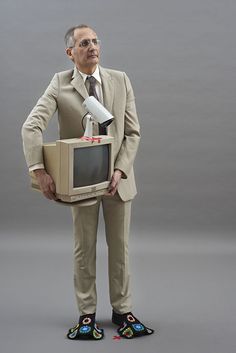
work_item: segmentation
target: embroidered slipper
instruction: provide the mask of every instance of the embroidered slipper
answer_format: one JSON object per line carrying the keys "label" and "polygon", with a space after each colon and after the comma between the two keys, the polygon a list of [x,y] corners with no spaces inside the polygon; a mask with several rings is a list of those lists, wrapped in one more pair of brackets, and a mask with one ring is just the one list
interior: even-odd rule
{"label": "embroidered slipper", "polygon": [[101,340],[104,336],[104,330],[99,328],[96,323],[95,320],[95,314],[87,314],[89,315],[84,315],[80,317],[79,323],[74,327],[68,330],[67,337],[68,338],[72,340]]}
{"label": "embroidered slipper", "polygon": [[113,311],[112,320],[112,322],[120,326],[117,330],[118,333],[121,337],[129,339],[146,335],[149,335],[155,332],[153,329],[148,328],[143,324],[136,318],[134,316],[131,312],[124,314],[118,314]]}

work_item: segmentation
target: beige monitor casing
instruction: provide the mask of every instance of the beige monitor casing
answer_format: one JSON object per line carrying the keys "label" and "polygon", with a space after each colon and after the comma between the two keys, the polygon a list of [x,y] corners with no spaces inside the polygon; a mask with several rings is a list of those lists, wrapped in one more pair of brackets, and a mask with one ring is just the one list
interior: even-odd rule
{"label": "beige monitor casing", "polygon": [[[107,191],[114,169],[113,142],[114,138],[110,136],[96,136],[89,140],[81,139],[81,138],[58,140],[53,143],[45,143],[43,146],[43,152],[45,169],[55,182],[56,188],[56,195],[58,199],[64,202],[71,203],[104,195]],[[73,185],[73,163],[74,149],[82,147],[94,147],[98,145],[103,145],[108,144],[110,149],[109,154],[109,171],[108,180],[100,183],[82,187],[74,188]],[[31,172],[30,175],[32,188],[40,191],[38,183],[33,172]]]}

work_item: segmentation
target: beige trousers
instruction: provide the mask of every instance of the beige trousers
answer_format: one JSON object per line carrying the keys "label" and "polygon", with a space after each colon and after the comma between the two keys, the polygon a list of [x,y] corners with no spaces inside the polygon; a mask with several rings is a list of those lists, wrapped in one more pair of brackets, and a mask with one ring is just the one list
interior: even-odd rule
{"label": "beige trousers", "polygon": [[110,302],[113,309],[118,313],[125,313],[131,311],[131,302],[130,279],[129,267],[128,244],[131,209],[131,201],[123,202],[120,198],[118,194],[114,196],[106,196],[99,198],[96,205],[85,207],[72,206],[72,211],[74,230],[75,243],[74,254],[74,282],[76,299],[79,311],[81,315],[92,313],[96,312],[97,299],[96,286],[96,248],[98,220],[100,204],[102,204],[105,224],[106,236],[106,240],[108,248],[108,265]]}

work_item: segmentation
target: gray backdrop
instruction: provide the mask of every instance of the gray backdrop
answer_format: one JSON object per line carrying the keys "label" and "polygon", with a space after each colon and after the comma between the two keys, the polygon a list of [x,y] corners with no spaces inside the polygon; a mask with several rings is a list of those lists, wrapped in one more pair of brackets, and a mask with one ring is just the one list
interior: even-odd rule
{"label": "gray backdrop", "polygon": [[[178,0],[116,1],[105,0],[84,2],[72,0],[35,1],[25,0],[2,0],[0,16],[1,66],[1,128],[0,132],[1,174],[1,227],[28,228],[32,225],[43,227],[56,220],[58,229],[70,220],[65,210],[48,202],[29,190],[26,167],[22,151],[20,129],[29,112],[45,89],[54,73],[71,67],[71,63],[64,54],[63,33],[72,25],[83,22],[93,25],[102,41],[102,65],[126,71],[133,83],[142,130],[142,140],[135,166],[139,193],[134,206],[134,224],[145,228],[187,231],[196,229],[213,231],[234,232],[236,223],[235,211],[236,177],[234,133],[236,124],[235,117],[236,67],[235,24],[236,6],[234,1],[202,0]],[[57,134],[56,117],[45,137],[45,141],[55,140]]]}
{"label": "gray backdrop", "polygon": [[[66,352],[77,352],[80,347],[64,340],[64,334],[77,316],[72,291],[72,226],[70,210],[45,199],[39,194],[30,190],[20,133],[21,127],[29,112],[45,89],[54,73],[73,67],[64,52],[63,35],[74,24],[85,23],[94,27],[102,41],[102,65],[127,72],[133,84],[142,131],[142,139],[135,166],[139,194],[135,200],[133,210],[131,242],[136,311],[161,333],[128,346],[123,341],[111,347],[113,330],[108,319],[110,314],[107,293],[107,276],[99,270],[100,298],[98,313],[108,337],[96,352],[127,350],[131,352],[194,353],[230,353],[235,352],[235,260],[236,197],[235,122],[236,62],[235,29],[236,7],[235,0],[99,0],[95,1],[63,0],[0,0],[0,26],[1,74],[0,97],[1,116],[0,143],[1,173],[0,193],[1,203],[0,223],[1,239],[1,321],[0,334],[4,353],[16,351],[20,353],[49,351]],[[104,236],[101,223],[98,261],[99,269],[106,267]],[[57,139],[57,118],[51,122],[44,141]],[[91,346],[82,345],[83,350],[91,353]]]}

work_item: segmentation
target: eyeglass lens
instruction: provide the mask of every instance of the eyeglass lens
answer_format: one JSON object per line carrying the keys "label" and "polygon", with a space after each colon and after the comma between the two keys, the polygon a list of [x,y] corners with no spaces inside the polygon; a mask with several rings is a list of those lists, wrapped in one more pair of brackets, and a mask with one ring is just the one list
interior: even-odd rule
{"label": "eyeglass lens", "polygon": [[92,42],[95,46],[99,45],[100,41],[99,39],[95,38],[93,39],[86,39],[82,40],[79,44],[80,47],[88,47]]}

